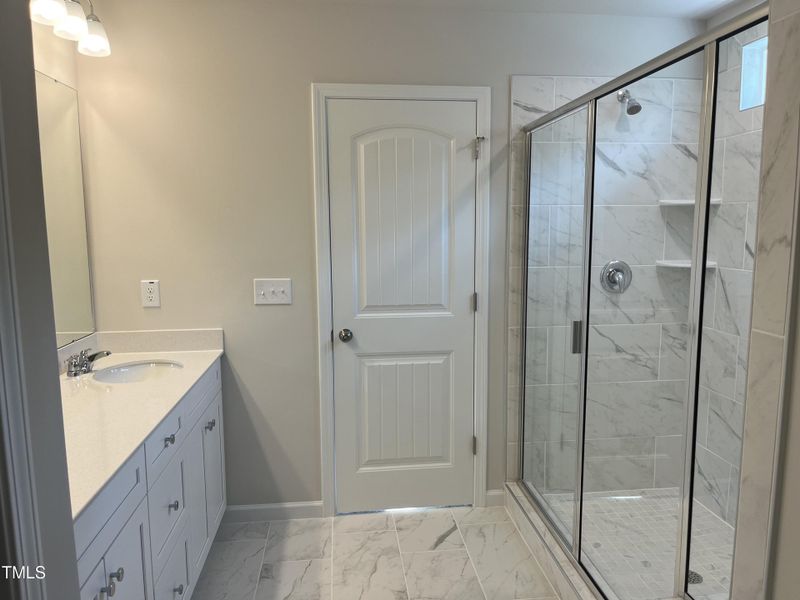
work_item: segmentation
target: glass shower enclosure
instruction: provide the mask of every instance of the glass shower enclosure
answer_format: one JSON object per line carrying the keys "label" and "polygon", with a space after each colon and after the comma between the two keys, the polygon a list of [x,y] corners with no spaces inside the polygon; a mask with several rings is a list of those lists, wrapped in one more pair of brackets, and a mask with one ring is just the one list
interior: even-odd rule
{"label": "glass shower enclosure", "polygon": [[736,519],[750,319],[767,44],[767,8],[758,8],[702,38],[686,44],[564,106],[527,126],[528,200],[521,415],[521,484],[589,584],[605,598],[623,600],[646,600],[679,597],[713,600],[729,597]]}

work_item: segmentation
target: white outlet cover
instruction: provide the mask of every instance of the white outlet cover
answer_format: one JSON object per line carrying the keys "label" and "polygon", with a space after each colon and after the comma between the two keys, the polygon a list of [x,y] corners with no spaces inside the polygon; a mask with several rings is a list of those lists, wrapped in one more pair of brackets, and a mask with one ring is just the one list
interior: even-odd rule
{"label": "white outlet cover", "polygon": [[273,278],[269,279],[253,279],[254,297],[254,304],[258,305],[273,304],[292,304],[292,280],[289,278]]}
{"label": "white outlet cover", "polygon": [[161,306],[160,297],[160,284],[159,280],[141,280],[140,284],[141,296],[141,301],[142,307],[151,308]]}

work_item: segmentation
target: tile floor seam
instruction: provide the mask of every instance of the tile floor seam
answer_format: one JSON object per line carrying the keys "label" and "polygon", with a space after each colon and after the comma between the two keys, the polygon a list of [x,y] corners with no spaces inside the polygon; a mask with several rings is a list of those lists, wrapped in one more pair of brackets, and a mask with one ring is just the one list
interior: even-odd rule
{"label": "tile floor seam", "polygon": [[254,589],[253,593],[252,600],[256,600],[258,592],[259,587],[261,582],[261,576],[266,555],[270,529],[271,529],[272,524],[269,520],[268,522],[266,535],[264,539],[264,546],[262,550],[261,557],[258,567]]}
{"label": "tile floor seam", "polygon": [[464,545],[464,549],[467,554],[468,559],[473,569],[475,576],[485,600],[489,600],[488,596],[485,590],[484,585],[474,560],[467,544],[466,539],[461,529],[461,525],[455,517],[455,514],[451,508],[450,512],[456,524],[457,529]]}
{"label": "tile floor seam", "polygon": [[411,592],[408,584],[408,580],[406,574],[405,566],[405,562],[403,559],[403,555],[400,544],[399,535],[396,525],[396,521],[394,519],[394,515],[390,515],[392,516],[392,521],[396,527],[394,527],[395,539],[400,559],[400,564],[403,576],[405,586],[406,590],[406,596],[407,600],[411,600]]}
{"label": "tile floor seam", "polygon": [[533,598],[530,600],[547,600],[552,597],[558,599],[558,595],[555,587],[539,561],[534,554],[530,546],[514,520],[511,517],[510,521],[525,547],[528,551],[530,558],[537,566],[547,582],[551,590],[557,595],[544,597],[540,599]]}

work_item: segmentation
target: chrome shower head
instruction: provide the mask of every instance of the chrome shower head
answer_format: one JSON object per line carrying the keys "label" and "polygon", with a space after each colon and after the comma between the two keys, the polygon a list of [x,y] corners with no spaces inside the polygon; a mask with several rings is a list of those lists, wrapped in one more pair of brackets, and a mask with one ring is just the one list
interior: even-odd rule
{"label": "chrome shower head", "polygon": [[617,92],[617,100],[621,103],[625,104],[626,113],[629,115],[635,115],[642,111],[642,105],[634,98],[630,94],[629,90],[625,89]]}

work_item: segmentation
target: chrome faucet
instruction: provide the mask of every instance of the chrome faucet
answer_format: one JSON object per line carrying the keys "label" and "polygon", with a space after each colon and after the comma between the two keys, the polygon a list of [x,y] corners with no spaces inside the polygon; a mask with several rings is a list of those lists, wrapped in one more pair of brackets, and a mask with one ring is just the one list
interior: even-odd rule
{"label": "chrome faucet", "polygon": [[89,354],[90,349],[86,349],[77,354],[72,355],[67,359],[66,364],[67,369],[66,373],[68,377],[75,377],[79,375],[92,372],[93,363],[98,359],[110,355],[111,351],[100,351]]}

